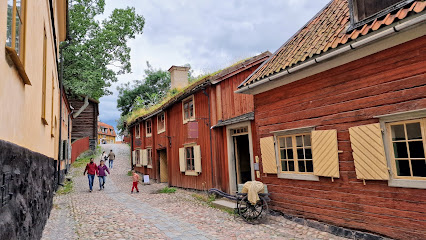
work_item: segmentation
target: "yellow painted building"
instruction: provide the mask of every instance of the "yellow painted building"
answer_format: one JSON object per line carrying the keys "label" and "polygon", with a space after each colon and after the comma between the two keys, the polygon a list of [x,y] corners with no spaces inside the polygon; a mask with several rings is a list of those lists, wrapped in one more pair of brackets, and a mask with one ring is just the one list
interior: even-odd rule
{"label": "yellow painted building", "polygon": [[0,69],[0,101],[1,105],[0,112],[0,140],[4,140],[55,159],[58,158],[59,145],[60,93],[58,66],[59,58],[59,43],[65,40],[66,36],[67,7],[68,1],[64,0],[0,0],[0,47]]}
{"label": "yellow painted building", "polygon": [[113,144],[117,142],[115,142],[116,136],[116,134],[113,126],[109,125],[105,123],[101,122],[98,121],[98,144]]}

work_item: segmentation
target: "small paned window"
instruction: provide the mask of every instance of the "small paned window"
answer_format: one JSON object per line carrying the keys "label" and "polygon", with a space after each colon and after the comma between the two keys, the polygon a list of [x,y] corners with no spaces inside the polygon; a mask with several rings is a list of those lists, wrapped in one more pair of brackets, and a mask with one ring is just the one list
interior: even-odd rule
{"label": "small paned window", "polygon": [[312,149],[311,148],[311,134],[301,134],[299,135],[295,135],[278,137],[279,147],[279,153],[281,165],[281,171],[291,173],[313,173]]}
{"label": "small paned window", "polygon": [[185,152],[186,170],[189,171],[193,171],[195,170],[194,155],[194,147],[192,146],[190,147],[185,147]]}
{"label": "small paned window", "polygon": [[147,164],[148,166],[152,166],[152,150],[151,148],[147,148]]}
{"label": "small paned window", "polygon": [[165,115],[166,114],[162,113],[158,115],[157,118],[157,129],[158,127],[157,131],[159,132],[163,132],[165,129]]}
{"label": "small paned window", "polygon": [[183,118],[184,122],[186,122],[190,120],[194,120],[195,118],[194,108],[194,104],[193,97],[191,97],[183,101]]}
{"label": "small paned window", "polygon": [[135,128],[135,134],[136,138],[140,138],[140,124],[138,124]]}
{"label": "small paned window", "polygon": [[26,0],[7,0],[7,24],[6,43],[6,47],[13,49],[19,57],[23,64],[24,47],[24,43],[25,21],[25,6]]}
{"label": "small paned window", "polygon": [[425,151],[426,147],[425,134],[425,125],[426,119],[422,119],[418,120],[393,123],[388,124],[390,133],[391,149],[392,163],[397,177],[406,178],[413,178],[426,179],[426,164]]}
{"label": "small paned window", "polygon": [[151,120],[147,120],[146,123],[146,135],[149,136],[151,135],[152,131],[152,122]]}

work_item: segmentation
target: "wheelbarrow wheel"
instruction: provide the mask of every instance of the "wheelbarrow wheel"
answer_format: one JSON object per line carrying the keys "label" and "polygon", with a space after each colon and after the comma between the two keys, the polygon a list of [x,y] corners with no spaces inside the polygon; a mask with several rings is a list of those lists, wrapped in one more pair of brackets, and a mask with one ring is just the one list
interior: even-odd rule
{"label": "wheelbarrow wheel", "polygon": [[268,205],[266,201],[263,197],[260,196],[260,200],[254,205],[249,202],[247,196],[244,196],[241,200],[237,202],[238,214],[240,216],[247,222],[252,223],[257,220],[258,220],[264,216],[268,213]]}

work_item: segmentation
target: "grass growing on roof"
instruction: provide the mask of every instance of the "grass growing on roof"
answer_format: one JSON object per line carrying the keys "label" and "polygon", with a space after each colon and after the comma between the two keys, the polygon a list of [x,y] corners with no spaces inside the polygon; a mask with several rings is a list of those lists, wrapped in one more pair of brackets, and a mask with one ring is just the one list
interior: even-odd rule
{"label": "grass growing on roof", "polygon": [[235,66],[253,57],[249,57],[238,61],[231,65],[225,68],[221,69],[218,70],[212,73],[210,73],[204,74],[195,79],[191,80],[188,85],[184,88],[180,89],[170,89],[166,97],[159,103],[155,105],[151,106],[147,108],[141,108],[133,110],[129,115],[126,120],[127,124],[132,124],[137,118],[150,114],[156,111],[162,106],[168,102],[173,98],[178,96],[179,94],[184,92],[188,89],[193,87],[202,81],[208,79],[206,78],[214,76],[225,70]]}

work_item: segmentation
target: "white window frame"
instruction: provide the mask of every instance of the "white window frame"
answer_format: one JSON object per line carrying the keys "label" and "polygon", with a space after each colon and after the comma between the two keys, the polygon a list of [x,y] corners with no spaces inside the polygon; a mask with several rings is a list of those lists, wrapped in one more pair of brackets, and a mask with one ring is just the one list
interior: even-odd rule
{"label": "white window frame", "polygon": [[[194,99],[194,95],[192,95],[188,97],[183,100],[182,101],[182,114],[183,124],[186,124],[187,122],[194,121],[196,118],[195,103]],[[192,100],[193,106],[193,116],[188,118],[189,119],[185,119],[185,111],[184,106],[185,102],[191,101],[189,100]]]}
{"label": "white window frame", "polygon": [[[278,138],[286,136],[290,136],[304,134],[310,134],[312,137],[312,130],[313,132],[315,130],[315,126],[310,126],[308,127],[298,128],[285,130],[281,130],[272,132],[270,132],[274,134],[274,139],[275,157],[278,170],[277,176],[278,178],[298,180],[317,181],[319,181],[319,177],[315,175],[314,176],[314,172],[310,173],[301,172],[303,173],[296,172],[292,173],[283,172],[281,169],[281,160],[280,155],[279,142]],[[295,160],[295,166],[297,163],[295,158]],[[297,152],[292,154],[297,154]],[[311,143],[312,145],[312,140]],[[296,165],[295,168],[296,170]]]}
{"label": "white window frame", "polygon": [[[135,128],[135,136],[136,138],[140,138],[140,124],[139,122]],[[136,133],[136,128],[138,130]]]}
{"label": "white window frame", "polygon": [[[165,112],[163,112],[157,115],[157,133],[159,134],[165,132],[166,126],[166,116]],[[161,120],[160,122],[160,118],[162,115],[164,120],[163,123],[163,128],[161,129],[159,128]]]}
{"label": "white window frame", "polygon": [[[187,143],[189,144],[184,144],[183,149],[184,147],[184,152],[185,170],[185,175],[192,176],[197,176],[200,174],[195,171],[195,151],[194,147],[198,144],[196,143]],[[193,148],[193,153],[194,157],[193,162],[194,170],[188,170],[187,165],[187,159],[186,148],[188,148],[191,147]]]}
{"label": "white window frame", "polygon": [[[147,168],[152,168],[153,164],[153,151],[152,147],[148,147],[146,148],[147,152]],[[151,163],[150,161],[151,159]]]}
{"label": "white window frame", "polygon": [[385,150],[386,159],[387,161],[390,179],[388,181],[388,186],[393,187],[416,188],[422,189],[426,189],[426,180],[401,178],[397,176],[394,167],[393,162],[393,157],[391,152],[392,148],[390,144],[390,133],[387,128],[389,123],[394,123],[407,121],[412,120],[419,120],[426,117],[426,109],[420,109],[418,110],[410,111],[394,113],[374,117],[379,119],[382,132],[383,141]]}
{"label": "white window frame", "polygon": [[[145,122],[146,137],[150,137],[152,136],[152,127],[153,129],[152,119],[147,119]],[[148,122],[150,122],[151,126],[150,127],[150,131],[151,131],[149,134],[148,131]]]}

